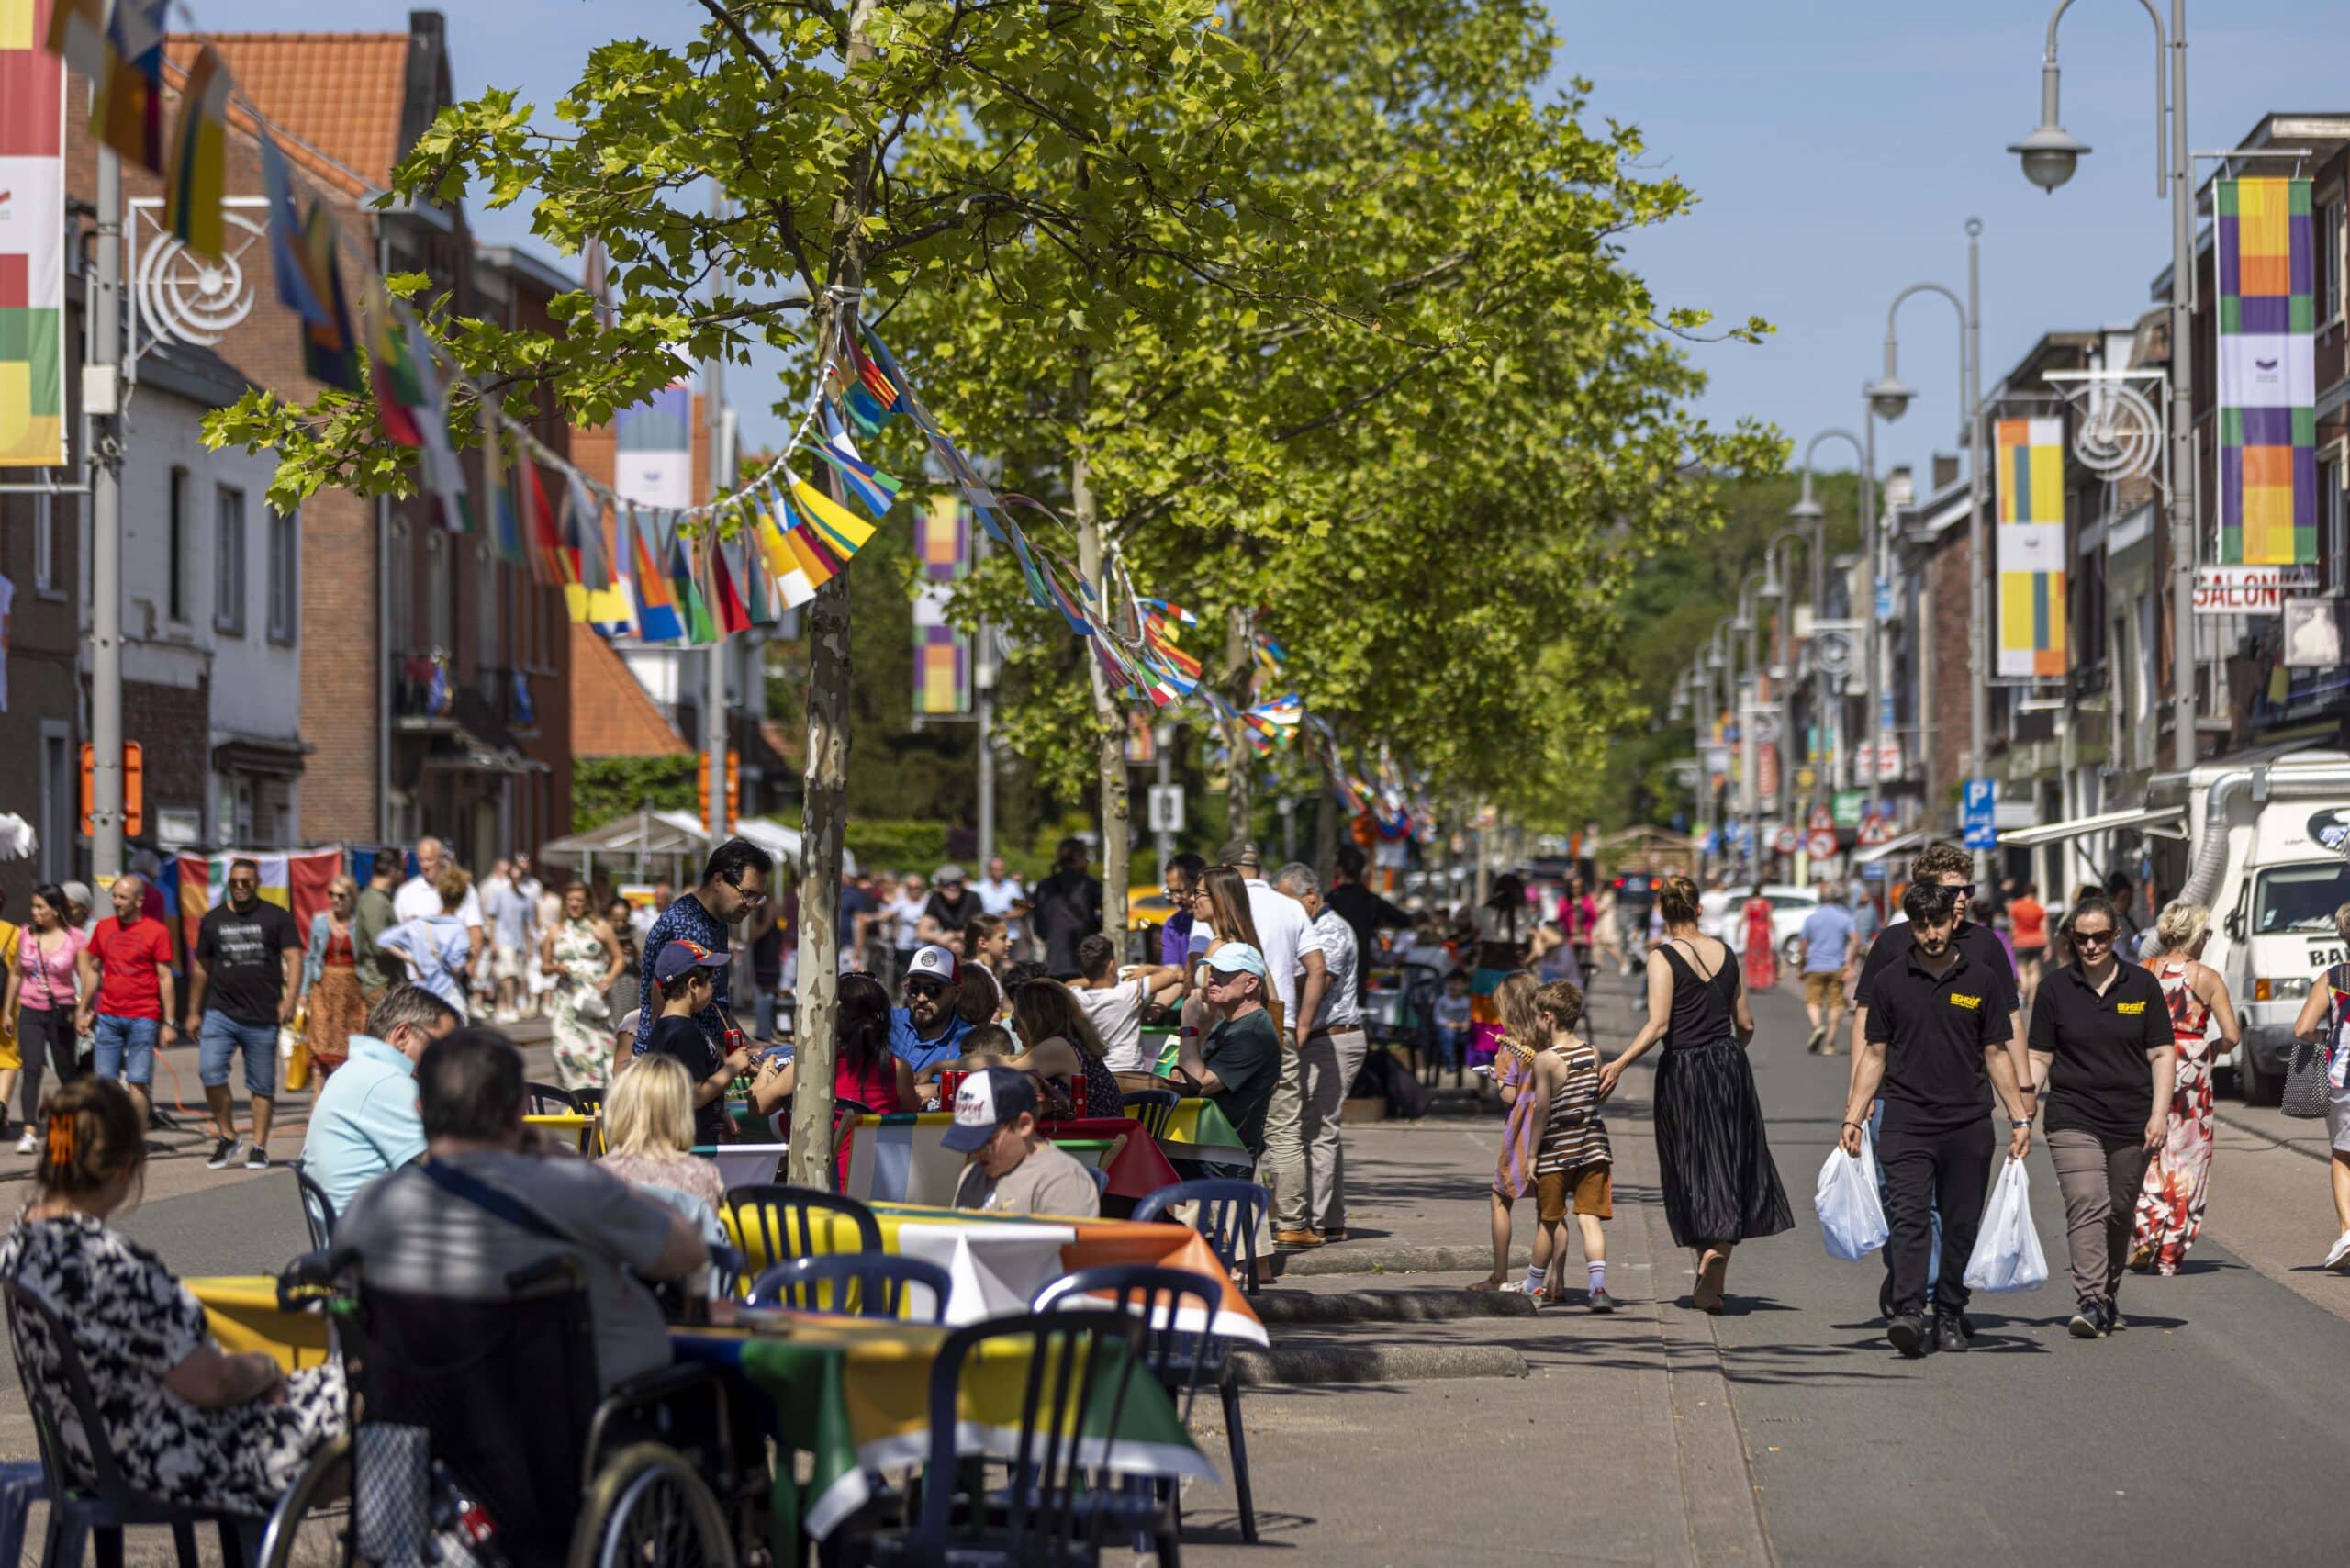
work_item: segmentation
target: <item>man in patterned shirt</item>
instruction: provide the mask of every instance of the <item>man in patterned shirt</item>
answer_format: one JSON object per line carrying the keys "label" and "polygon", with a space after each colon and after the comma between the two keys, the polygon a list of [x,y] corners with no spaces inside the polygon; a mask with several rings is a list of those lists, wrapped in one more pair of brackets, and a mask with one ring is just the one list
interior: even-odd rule
{"label": "man in patterned shirt", "polygon": [[[774,858],[753,842],[738,837],[727,841],[711,854],[699,887],[667,905],[646,934],[640,964],[640,1015],[632,1056],[647,1055],[659,1010],[654,977],[661,950],[673,940],[689,940],[712,952],[729,951],[729,929],[766,905]],[[714,993],[711,1004],[693,1016],[723,1056],[726,1031],[735,1026],[729,1005],[729,968],[713,969]]]}

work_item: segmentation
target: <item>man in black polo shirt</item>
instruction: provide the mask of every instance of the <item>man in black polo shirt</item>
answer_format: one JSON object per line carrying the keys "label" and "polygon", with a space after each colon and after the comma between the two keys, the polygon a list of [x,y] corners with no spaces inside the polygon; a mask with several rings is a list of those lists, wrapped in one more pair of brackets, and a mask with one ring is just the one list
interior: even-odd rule
{"label": "man in black polo shirt", "polygon": [[[1951,942],[1967,961],[1994,975],[2003,993],[2001,1011],[2010,1018],[2009,1034],[2020,1040],[2024,1033],[2020,991],[2006,948],[1991,927],[1967,919],[1974,898],[1971,856],[1957,846],[1940,841],[1928,844],[1912,857],[1910,883],[1942,887],[1951,892],[1956,919]],[[1858,1082],[1859,1062],[1867,1036],[1868,1001],[1874,982],[1888,965],[1909,955],[1914,935],[1907,920],[1896,920],[1869,946],[1856,983],[1850,1047],[1853,1058],[1850,1082]],[[2031,1075],[2020,1085],[2029,1097],[2047,1072],[2045,1059],[2033,1059]],[[1888,1253],[1886,1277],[1879,1296],[1882,1316],[1891,1316],[1891,1260]],[[1930,1254],[1930,1281],[1939,1267],[1939,1247]],[[1941,1205],[1937,1201],[1933,1221],[1936,1237],[1940,1236]],[[1882,1197],[1886,1180],[1880,1168],[1880,1187]],[[1876,1133],[1873,1109],[1872,1137]],[[2027,1112],[2037,1109],[2027,1100]]]}
{"label": "man in black polo shirt", "polygon": [[[1962,1278],[1973,1249],[1990,1178],[1995,1139],[1983,1105],[1986,1076],[2009,1111],[2009,1158],[2021,1158],[2029,1148],[2031,1121],[2018,1084],[2029,1071],[1993,969],[1962,954],[1953,942],[1955,902],[1948,889],[1916,880],[1902,901],[1913,939],[1900,961],[1883,965],[1864,997],[1870,1022],[1853,1073],[1840,1142],[1857,1155],[1873,1100],[1883,1091],[1883,1117],[1877,1154],[1888,1188],[1892,1282],[1888,1337],[1904,1356],[1967,1349],[1961,1318],[1970,1294]],[[1941,1213],[1940,1269],[1930,1286],[1934,1322],[1927,1323],[1928,1276],[1936,1207]]]}
{"label": "man in black polo shirt", "polygon": [[2071,935],[2076,959],[2044,979],[2036,995],[2028,1045],[2053,1058],[2047,1094],[2047,1141],[2066,1211],[2068,1252],[2077,1306],[2068,1327],[2074,1338],[2093,1338],[2121,1327],[2114,1302],[2128,1252],[2137,1195],[2148,1156],[2165,1137],[2177,1059],[2170,1011],[2160,982],[2152,972],[2116,955],[2117,940],[2128,928],[2109,899],[2090,896],[2071,912]]}

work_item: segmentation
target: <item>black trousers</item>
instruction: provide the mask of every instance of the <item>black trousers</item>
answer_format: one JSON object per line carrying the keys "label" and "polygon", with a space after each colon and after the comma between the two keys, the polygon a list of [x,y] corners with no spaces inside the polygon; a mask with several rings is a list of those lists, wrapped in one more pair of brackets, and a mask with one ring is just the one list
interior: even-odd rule
{"label": "black trousers", "polygon": [[1976,1115],[1955,1126],[1902,1126],[1889,1103],[1875,1152],[1886,1180],[1893,1311],[1897,1315],[1925,1312],[1934,1212],[1939,1206],[1942,1220],[1940,1269],[1932,1288],[1933,1309],[1949,1315],[1962,1311],[1971,1295],[1963,1280],[1976,1238],[1992,1172],[1995,1132],[1987,1117]]}

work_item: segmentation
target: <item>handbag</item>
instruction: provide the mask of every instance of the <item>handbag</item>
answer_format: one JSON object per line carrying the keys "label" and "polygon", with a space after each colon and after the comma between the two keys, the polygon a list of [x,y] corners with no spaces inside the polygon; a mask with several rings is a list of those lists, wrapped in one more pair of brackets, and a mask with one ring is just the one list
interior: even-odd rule
{"label": "handbag", "polygon": [[2324,977],[2333,995],[2325,1043],[2295,1041],[2289,1057],[2280,1108],[2284,1115],[2299,1119],[2318,1119],[2326,1115],[2333,1088],[2328,1070],[2337,1052],[2344,1049],[2343,1019],[2344,995],[2343,966],[2330,968]]}

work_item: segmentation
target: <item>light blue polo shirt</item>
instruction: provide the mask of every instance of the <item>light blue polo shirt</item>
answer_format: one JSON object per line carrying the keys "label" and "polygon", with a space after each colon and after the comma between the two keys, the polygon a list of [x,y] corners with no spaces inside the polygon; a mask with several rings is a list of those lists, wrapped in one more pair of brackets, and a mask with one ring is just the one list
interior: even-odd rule
{"label": "light blue polo shirt", "polygon": [[950,1017],[946,1032],[934,1041],[923,1041],[914,1027],[908,1008],[892,1008],[890,1016],[890,1042],[892,1052],[918,1073],[937,1062],[957,1059],[964,1054],[963,1040],[974,1026],[957,1017]]}
{"label": "light blue polo shirt", "polygon": [[363,1186],[375,1178],[411,1162],[425,1151],[426,1141],[420,1121],[414,1063],[390,1044],[372,1036],[352,1034],[348,1040],[348,1060],[327,1080],[313,1106],[303,1152],[305,1173],[320,1185],[340,1216]]}

